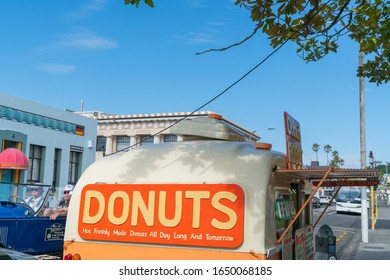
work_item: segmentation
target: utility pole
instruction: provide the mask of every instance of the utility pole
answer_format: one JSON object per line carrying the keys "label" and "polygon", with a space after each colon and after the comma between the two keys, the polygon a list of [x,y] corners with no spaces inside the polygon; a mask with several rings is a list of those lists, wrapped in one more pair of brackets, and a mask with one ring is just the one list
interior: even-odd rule
{"label": "utility pole", "polygon": [[[364,86],[364,77],[360,76],[359,79],[359,89],[360,95],[359,93],[360,115],[360,140],[361,168],[364,169],[366,168],[366,146],[365,115],[365,100],[364,95],[365,97]],[[362,243],[368,243],[368,222],[367,199],[367,187],[361,187],[361,219]],[[360,43],[359,46],[359,66],[362,66],[364,63],[364,53],[360,49]]]}

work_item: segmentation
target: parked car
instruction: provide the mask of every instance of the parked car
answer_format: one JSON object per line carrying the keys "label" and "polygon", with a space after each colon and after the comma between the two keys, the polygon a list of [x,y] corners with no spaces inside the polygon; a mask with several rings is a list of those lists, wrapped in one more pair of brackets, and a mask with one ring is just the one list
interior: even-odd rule
{"label": "parked car", "polygon": [[322,207],[321,206],[320,199],[318,197],[314,196],[312,199],[312,203],[313,207],[318,208]]}
{"label": "parked car", "polygon": [[0,260],[37,260],[39,259],[31,255],[16,251],[2,247],[0,247]]}
{"label": "parked car", "polygon": [[329,204],[330,201],[332,197],[328,196],[321,196],[319,197],[320,203],[321,205],[325,205]]}
{"label": "parked car", "polygon": [[[8,183],[0,182],[0,247],[8,248],[20,252],[31,255],[62,255],[63,245],[63,240],[65,229],[66,217],[59,217],[55,220],[50,220],[50,217],[42,215],[43,209],[53,197],[53,188],[48,185],[35,185]],[[41,197],[38,203],[29,205],[32,196],[36,195],[38,189]]]}

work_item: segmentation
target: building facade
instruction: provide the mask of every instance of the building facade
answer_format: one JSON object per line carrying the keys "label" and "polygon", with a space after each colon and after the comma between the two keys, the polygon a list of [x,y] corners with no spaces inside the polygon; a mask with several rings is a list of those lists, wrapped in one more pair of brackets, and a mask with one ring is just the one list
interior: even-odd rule
{"label": "building facade", "polygon": [[18,170],[14,168],[0,167],[0,182],[9,183],[15,182],[24,183],[38,183],[55,186],[58,194],[66,184],[75,184],[82,173],[89,165],[95,161],[96,149],[96,134],[97,120],[82,116],[63,110],[57,109],[47,106],[4,94],[0,94],[0,152],[4,152],[8,148],[15,148],[23,152],[28,157],[28,170]]}
{"label": "building facade", "polygon": [[[109,114],[97,111],[84,111],[77,113],[86,116],[96,119],[98,123],[97,127],[96,154],[97,159],[107,155],[138,146],[165,142],[182,141],[183,139],[179,136],[171,133],[171,127],[184,118],[207,117],[211,114],[216,114],[215,112],[203,111],[193,113],[187,112],[160,113],[152,114],[129,114],[125,115]],[[259,136],[243,127],[225,118],[222,119],[227,122],[244,135],[248,142],[255,142],[259,140]]]}

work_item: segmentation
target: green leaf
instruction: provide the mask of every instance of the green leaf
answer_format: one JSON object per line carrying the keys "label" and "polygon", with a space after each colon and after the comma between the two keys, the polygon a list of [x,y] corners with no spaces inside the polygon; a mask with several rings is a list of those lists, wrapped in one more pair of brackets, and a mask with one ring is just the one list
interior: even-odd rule
{"label": "green leaf", "polygon": [[153,8],[154,7],[154,3],[153,0],[145,0],[145,2],[148,6]]}
{"label": "green leaf", "polygon": [[[124,0],[124,4],[126,5],[129,4],[134,5],[138,8],[140,1],[143,1],[141,0]],[[143,0],[148,6],[153,8],[154,7],[154,3],[153,0]]]}

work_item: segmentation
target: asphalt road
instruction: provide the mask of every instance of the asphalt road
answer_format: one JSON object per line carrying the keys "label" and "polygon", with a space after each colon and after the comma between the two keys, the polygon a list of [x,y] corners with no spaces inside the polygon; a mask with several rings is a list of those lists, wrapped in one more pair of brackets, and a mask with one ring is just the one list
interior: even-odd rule
{"label": "asphalt road", "polygon": [[[361,216],[354,214],[337,214],[335,210],[335,206],[330,206],[317,224],[315,228],[315,235],[321,226],[325,224],[331,227],[333,234],[336,238],[336,248],[337,258],[340,260],[350,260],[358,248],[361,241]],[[325,209],[325,206],[320,207],[322,208],[313,209],[313,223],[315,223],[320,216],[321,212]],[[370,219],[367,224],[370,226]]]}

